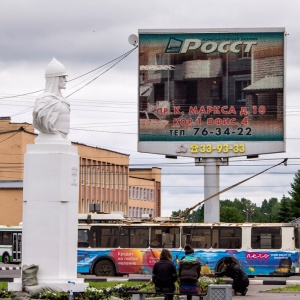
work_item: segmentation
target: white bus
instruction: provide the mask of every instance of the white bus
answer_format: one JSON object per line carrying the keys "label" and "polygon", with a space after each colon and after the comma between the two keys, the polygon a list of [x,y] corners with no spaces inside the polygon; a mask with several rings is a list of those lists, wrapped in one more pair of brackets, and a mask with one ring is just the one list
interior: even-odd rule
{"label": "white bus", "polygon": [[229,256],[234,258],[249,276],[253,277],[258,275],[271,276],[288,276],[300,273],[300,225],[289,223],[182,223],[174,219],[155,219],[151,221],[125,220],[107,220],[107,215],[103,221],[103,215],[91,214],[81,218],[79,225],[78,256],[78,272],[94,274],[98,276],[112,276],[120,274],[151,274],[154,263],[158,260],[162,249],[167,247],[171,252],[175,263],[184,256],[184,244],[189,244],[194,248],[196,257],[201,261],[203,273],[217,272],[222,269],[224,258]]}
{"label": "white bus", "polygon": [[21,261],[22,235],[22,227],[20,226],[8,226],[0,225],[0,262],[2,262],[6,264],[11,263],[20,263]]}

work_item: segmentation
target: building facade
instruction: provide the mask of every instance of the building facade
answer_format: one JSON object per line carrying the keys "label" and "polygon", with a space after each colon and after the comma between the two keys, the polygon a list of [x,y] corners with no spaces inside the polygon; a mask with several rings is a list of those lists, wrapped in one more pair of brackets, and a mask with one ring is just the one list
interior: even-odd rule
{"label": "building facade", "polygon": [[128,213],[130,217],[136,217],[140,218],[148,215],[149,217],[156,216],[161,216],[161,201],[160,197],[161,193],[161,168],[136,169],[130,168],[129,196],[128,202],[129,204],[129,209]]}
{"label": "building facade", "polygon": [[[80,157],[80,169],[79,188],[78,213],[87,213],[91,211],[96,211],[102,213],[109,213],[115,211],[123,212],[125,216],[136,217],[140,217],[141,214],[132,214],[133,208],[137,212],[149,213],[154,217],[160,216],[161,182],[161,172],[159,168],[154,168],[150,171],[143,168],[141,172],[129,169],[129,155],[108,150],[77,143],[71,143],[78,148],[78,153]],[[11,123],[10,117],[0,117],[0,224],[7,225],[18,225],[22,220],[23,178],[24,156],[27,144],[33,144],[36,137],[32,124],[24,123]],[[145,189],[152,198],[148,201],[142,201],[131,203],[132,199],[129,200],[129,188],[134,186]]]}

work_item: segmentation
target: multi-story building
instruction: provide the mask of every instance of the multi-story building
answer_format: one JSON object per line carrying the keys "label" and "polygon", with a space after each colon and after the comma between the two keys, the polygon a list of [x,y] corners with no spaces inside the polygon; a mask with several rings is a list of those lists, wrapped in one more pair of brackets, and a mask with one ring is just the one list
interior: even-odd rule
{"label": "multi-story building", "polygon": [[[93,210],[103,213],[109,213],[113,211],[119,211],[123,212],[125,216],[138,217],[145,213],[151,214],[154,217],[160,216],[161,186],[161,170],[158,168],[152,168],[151,170],[143,169],[139,172],[137,168],[133,170],[129,169],[129,155],[100,148],[77,143],[71,143],[78,148],[78,153],[80,157],[80,177],[78,207],[78,213],[86,213]],[[0,117],[0,224],[7,225],[16,225],[22,221],[23,176],[24,158],[27,144],[33,144],[34,140],[37,136],[32,125],[27,123],[11,123],[10,117]],[[134,187],[143,193],[143,200],[135,201],[129,198],[129,187]]]}
{"label": "multi-story building", "polygon": [[143,215],[154,216],[161,216],[161,201],[160,197],[161,191],[161,169],[159,168],[136,169],[130,168],[130,173],[129,196],[128,202],[129,206],[129,217],[142,217]]}

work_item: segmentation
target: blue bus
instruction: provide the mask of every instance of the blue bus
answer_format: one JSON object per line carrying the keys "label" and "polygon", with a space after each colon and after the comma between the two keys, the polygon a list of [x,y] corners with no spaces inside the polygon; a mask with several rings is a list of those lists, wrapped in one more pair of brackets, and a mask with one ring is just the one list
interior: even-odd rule
{"label": "blue bus", "polygon": [[300,224],[294,223],[185,223],[175,218],[158,218],[151,220],[130,220],[123,218],[113,218],[109,219],[108,215],[94,214],[88,215],[82,215],[79,221],[78,242],[78,273],[87,273],[99,276],[112,276],[126,274],[151,274],[154,263],[159,260],[161,249],[166,248],[171,250],[175,265],[184,255],[184,245],[189,244],[195,249],[195,255],[200,261],[202,265],[201,272],[205,274],[222,271],[224,258],[231,256],[250,277],[261,275],[266,276],[287,276],[300,274]]}

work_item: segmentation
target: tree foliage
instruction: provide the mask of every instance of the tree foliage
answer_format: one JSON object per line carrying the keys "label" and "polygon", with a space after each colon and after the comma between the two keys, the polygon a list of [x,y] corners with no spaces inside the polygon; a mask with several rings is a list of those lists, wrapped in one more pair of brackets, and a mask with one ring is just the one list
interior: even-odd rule
{"label": "tree foliage", "polygon": [[291,191],[289,191],[289,193],[291,197],[291,203],[290,201],[292,217],[295,219],[300,217],[300,171],[299,169],[295,175],[293,184],[292,182],[291,185]]}
{"label": "tree foliage", "polygon": [[[273,197],[268,200],[264,199],[260,207],[259,207],[249,199],[244,198],[231,200],[227,199],[220,201],[220,222],[245,222],[264,223],[285,222],[289,222],[297,218],[300,218],[300,170],[298,170],[291,185],[291,191],[289,191],[290,198],[284,195],[280,201],[276,198]],[[186,215],[186,222],[204,222],[204,205],[201,205],[200,207]],[[177,216],[184,211],[178,210],[180,211],[173,211],[171,216]]]}

